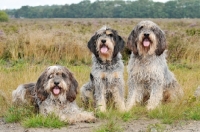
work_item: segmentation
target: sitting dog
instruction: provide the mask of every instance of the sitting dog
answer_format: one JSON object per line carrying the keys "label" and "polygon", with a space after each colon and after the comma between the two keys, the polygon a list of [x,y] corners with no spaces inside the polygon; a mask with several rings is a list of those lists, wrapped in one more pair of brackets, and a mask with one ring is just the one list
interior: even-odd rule
{"label": "sitting dog", "polygon": [[77,122],[85,121],[86,122],[94,122],[95,120],[93,113],[83,111],[77,106],[75,101],[77,93],[78,84],[77,82],[70,71],[65,67],[56,65],[57,66],[51,66],[46,69],[41,75],[38,79],[36,83],[32,83],[20,85],[17,89],[13,91],[12,95],[13,99],[13,102],[19,104],[29,104],[34,105],[39,109],[39,113],[46,115],[53,113],[57,116],[63,121],[65,121],[71,124]]}
{"label": "sitting dog", "polygon": [[88,43],[88,47],[93,54],[92,57],[92,69],[90,75],[90,81],[82,86],[81,91],[81,98],[83,102],[87,104],[89,99],[95,100],[94,101],[95,107],[102,112],[106,112],[106,103],[110,100],[114,102],[116,108],[117,108],[121,111],[125,111],[124,96],[124,81],[123,77],[124,65],[121,59],[121,55],[120,52],[124,47],[124,40],[118,35],[117,31],[105,26],[96,32],[94,36],[92,36]]}
{"label": "sitting dog", "polygon": [[126,105],[127,110],[130,110],[137,103],[145,103],[147,100],[147,109],[150,110],[155,108],[163,101],[169,101],[176,100],[180,99],[183,95],[183,91],[174,76],[174,75],[168,68],[166,60],[166,38],[164,32],[156,24],[151,21],[142,21],[136,25],[136,26],[132,31],[128,38],[127,46],[132,52],[128,65],[128,86],[129,90]]}

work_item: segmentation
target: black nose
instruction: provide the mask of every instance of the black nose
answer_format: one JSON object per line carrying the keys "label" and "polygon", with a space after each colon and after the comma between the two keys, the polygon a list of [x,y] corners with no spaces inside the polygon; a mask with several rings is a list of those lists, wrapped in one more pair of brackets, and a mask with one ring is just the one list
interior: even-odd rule
{"label": "black nose", "polygon": [[55,81],[54,83],[56,86],[59,85],[59,82]]}
{"label": "black nose", "polygon": [[107,41],[103,39],[103,40],[100,41],[103,43],[105,43]]}
{"label": "black nose", "polygon": [[146,37],[149,37],[149,33],[144,33],[145,38]]}

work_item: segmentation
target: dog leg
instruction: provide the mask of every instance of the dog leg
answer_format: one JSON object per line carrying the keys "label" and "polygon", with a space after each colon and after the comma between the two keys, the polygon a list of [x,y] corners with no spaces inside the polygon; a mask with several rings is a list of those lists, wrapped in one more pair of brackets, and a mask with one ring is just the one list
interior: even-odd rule
{"label": "dog leg", "polygon": [[61,120],[70,123],[68,124],[73,124],[77,122],[95,122],[96,120],[95,116],[94,116],[93,112],[90,112],[84,111],[80,108],[77,105],[75,101],[70,103],[65,104],[65,108],[64,109],[60,114],[59,116]]}
{"label": "dog leg", "polygon": [[133,106],[135,106],[137,102],[140,103],[143,101],[143,93],[142,86],[136,83],[135,84],[133,83],[132,82],[130,86],[129,84],[129,91],[127,100],[126,105],[126,109],[127,111],[131,110]]}
{"label": "dog leg", "polygon": [[80,95],[81,93],[80,97],[81,95],[81,99],[84,104],[85,107],[88,107],[89,103],[89,99],[93,99],[93,94],[94,88],[92,82],[87,82],[89,83],[84,84],[80,90]]}
{"label": "dog leg", "polygon": [[98,108],[101,112],[105,112],[106,110],[106,103],[105,96],[103,93],[99,99],[97,99],[96,104],[97,110]]}
{"label": "dog leg", "polygon": [[156,108],[161,102],[163,98],[163,89],[162,85],[157,84],[153,84],[151,90],[152,88],[150,95],[150,99],[148,101],[147,108],[148,110],[152,110]]}
{"label": "dog leg", "polygon": [[103,83],[101,81],[97,86],[97,82],[95,85],[95,91],[94,95],[96,108],[100,110],[101,112],[105,112],[106,110],[106,106],[105,91],[105,87]]}
{"label": "dog leg", "polygon": [[116,108],[120,111],[123,112],[125,111],[124,94],[124,88],[122,84],[118,84],[118,85],[113,87],[113,92],[112,90],[113,98],[113,99],[115,103]]}

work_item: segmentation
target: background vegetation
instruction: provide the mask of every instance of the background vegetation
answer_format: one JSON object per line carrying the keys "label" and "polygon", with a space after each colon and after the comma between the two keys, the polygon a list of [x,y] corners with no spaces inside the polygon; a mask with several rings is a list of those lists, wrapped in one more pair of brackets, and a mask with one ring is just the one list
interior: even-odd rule
{"label": "background vegetation", "polygon": [[129,0],[125,1],[121,0],[97,0],[91,4],[90,0],[84,0],[78,4],[64,5],[41,6],[32,7],[30,6],[23,6],[19,9],[10,10],[6,10],[6,11],[10,16],[18,18],[74,18],[200,18],[200,0],[169,0],[169,1],[165,3],[159,2],[154,2],[151,0]]}
{"label": "background vegetation", "polygon": [[[11,93],[19,84],[30,82],[35,82],[44,69],[48,66],[57,64],[66,66],[73,72],[78,82],[80,87],[89,80],[89,76],[91,64],[91,54],[87,48],[87,42],[95,32],[104,25],[107,25],[117,30],[124,40],[127,41],[128,36],[135,25],[143,19],[108,19],[103,19],[14,19],[7,22],[0,23],[0,107],[0,116],[4,116],[7,122],[21,122],[27,127],[39,127],[40,120],[44,121],[42,125],[45,127],[60,127],[66,124],[62,122],[58,122],[56,126],[51,126],[51,122],[41,116],[35,115],[31,110],[25,107],[25,110],[21,108],[16,108],[11,105],[12,100]],[[184,99],[177,104],[164,104],[155,110],[150,112],[146,110],[145,106],[135,107],[132,111],[125,113],[120,113],[112,109],[112,106],[108,108],[108,112],[104,114],[102,113],[95,113],[100,120],[106,119],[109,122],[96,131],[103,131],[107,130],[114,131],[121,130],[117,122],[122,121],[124,122],[134,120],[145,117],[146,118],[154,118],[162,120],[163,123],[167,123],[169,124],[179,120],[200,120],[200,99],[193,96],[195,90],[200,83],[200,19],[149,19],[158,24],[166,33],[168,48],[168,58],[167,58],[169,67],[175,75],[182,87],[185,93]],[[124,64],[127,65],[129,55],[124,49],[123,56]],[[79,106],[83,106],[78,95],[77,98],[77,102]],[[127,81],[127,74],[126,69],[124,70],[125,81]],[[87,110],[95,111],[91,106]],[[125,87],[126,92],[127,94],[127,87]]]}
{"label": "background vegetation", "polygon": [[6,12],[2,11],[0,11],[0,22],[7,22],[8,20],[8,14],[7,16]]}

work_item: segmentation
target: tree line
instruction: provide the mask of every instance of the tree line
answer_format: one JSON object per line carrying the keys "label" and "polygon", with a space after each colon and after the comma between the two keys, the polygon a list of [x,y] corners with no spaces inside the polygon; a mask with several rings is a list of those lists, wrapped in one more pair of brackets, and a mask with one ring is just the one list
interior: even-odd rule
{"label": "tree line", "polygon": [[33,7],[29,6],[23,6],[19,9],[7,10],[5,10],[7,14],[16,18],[71,18],[200,18],[200,0],[172,0],[164,3],[160,2],[154,2],[151,0],[130,0],[126,1],[120,0],[97,0],[94,2],[89,1],[91,0],[84,0],[80,2],[81,3],[68,5],[68,4],[63,5],[41,6],[37,6]]}

